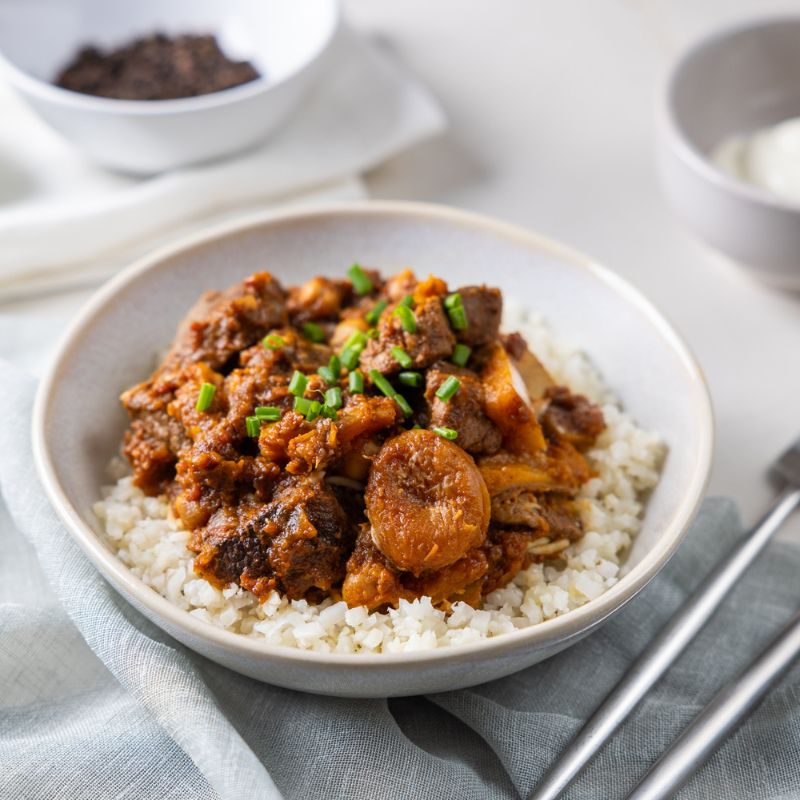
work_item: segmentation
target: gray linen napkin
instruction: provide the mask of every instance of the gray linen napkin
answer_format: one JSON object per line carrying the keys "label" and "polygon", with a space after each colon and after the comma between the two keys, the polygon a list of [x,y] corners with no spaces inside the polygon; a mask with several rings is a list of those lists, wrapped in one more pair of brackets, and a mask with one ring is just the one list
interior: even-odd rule
{"label": "gray linen napkin", "polygon": [[[46,799],[285,798],[437,798],[515,798],[528,790],[667,617],[742,531],[732,501],[708,499],[685,544],[670,564],[642,594],[594,635],[553,659],[505,679],[467,690],[410,699],[361,701],[317,697],[263,685],[223,669],[181,647],[125,604],[94,570],[56,519],[36,478],[28,442],[33,382],[9,366],[0,366],[0,487],[6,508],[0,510],[0,799]],[[749,573],[708,628],[566,796],[607,800],[624,796],[674,736],[725,681],[745,665],[793,613],[800,599],[800,548],[775,543]],[[795,669],[680,794],[679,798],[800,798],[800,669]]]}

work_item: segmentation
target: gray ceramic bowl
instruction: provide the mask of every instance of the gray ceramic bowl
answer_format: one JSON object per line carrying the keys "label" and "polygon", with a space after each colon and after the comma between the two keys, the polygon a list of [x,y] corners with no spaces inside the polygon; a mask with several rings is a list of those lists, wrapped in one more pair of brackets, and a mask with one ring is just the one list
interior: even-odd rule
{"label": "gray ceramic bowl", "polygon": [[[363,203],[277,214],[226,227],[159,252],[130,267],[103,288],[80,315],[67,336],[39,392],[34,415],[34,445],[39,472],[50,498],[68,529],[100,571],[132,605],[188,647],[245,675],[294,689],[346,696],[404,695],[458,688],[499,678],[550,656],[586,635],[634,596],[664,565],[679,544],[704,492],[711,458],[712,420],[707,390],[698,367],[680,339],[650,303],[619,278],[586,258],[532,233],[471,214],[432,206],[397,203]],[[269,269],[289,284],[320,274],[339,274],[356,259],[388,271],[411,265],[421,274],[435,272],[457,283],[488,281],[547,315],[561,336],[582,344],[640,424],[660,431],[670,448],[661,480],[648,502],[644,526],[630,554],[627,574],[605,594],[573,612],[530,628],[468,646],[393,655],[331,655],[276,647],[213,627],[176,608],[133,576],[101,540],[91,508],[107,478],[105,466],[118,449],[127,419],[117,400],[120,390],[150,373],[156,354],[171,340],[176,324],[203,289],[227,286],[255,270]],[[80,409],[65,426],[62,408]]]}
{"label": "gray ceramic bowl", "polygon": [[800,288],[800,206],[778,198],[764,190],[735,179],[718,169],[707,156],[723,139],[771,125],[800,114],[800,15],[753,21],[717,32],[688,49],[677,61],[670,74],[659,110],[657,155],[662,183],[668,200],[679,217],[704,241],[752,270],[766,282],[795,289]]}

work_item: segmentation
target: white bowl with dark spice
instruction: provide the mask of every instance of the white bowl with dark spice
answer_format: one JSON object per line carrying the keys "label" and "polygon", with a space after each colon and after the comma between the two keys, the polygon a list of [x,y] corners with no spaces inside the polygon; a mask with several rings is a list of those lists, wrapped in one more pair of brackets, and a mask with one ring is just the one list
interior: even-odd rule
{"label": "white bowl with dark spice", "polygon": [[[69,531],[106,578],[136,608],[183,643],[215,661],[255,678],[299,690],[346,696],[406,695],[456,688],[491,680],[545,659],[589,633],[634,596],[661,569],[678,546],[703,495],[711,458],[712,424],[708,395],[701,373],[682,342],[656,310],[630,286],[589,259],[534,234],[464,212],[418,204],[363,203],[272,214],[218,229],[146,258],[104,287],[74,324],[41,385],[34,414],[34,450],[43,484]],[[323,275],[341,280],[355,259],[390,274],[410,265],[420,277],[435,272],[453,289],[491,283],[506,297],[505,331],[520,330],[557,380],[601,403],[607,428],[590,458],[597,477],[587,482],[585,535],[558,556],[564,565],[533,564],[476,606],[458,601],[449,615],[421,596],[385,612],[332,597],[296,599],[242,591],[243,582],[216,588],[200,578],[185,541],[189,533],[168,516],[168,499],[144,495],[130,480],[107,472],[129,422],[119,400],[120,391],[150,374],[184,314],[207,289],[223,289],[266,267],[273,272],[245,281],[246,290],[296,284]],[[451,326],[464,338],[478,318],[464,288],[467,326],[446,302]],[[402,314],[394,316],[389,307],[378,325],[377,347],[385,325],[409,331]],[[226,297],[244,309],[265,309],[268,305],[236,293]],[[266,357],[289,340],[256,342],[255,357]],[[380,457],[375,469],[389,469],[387,486],[402,486],[393,463]],[[199,415],[218,413],[189,389],[189,404]],[[372,402],[398,396],[381,388],[370,372]],[[433,433],[449,438],[452,431],[407,430],[387,442]],[[445,451],[462,442],[467,454],[466,429],[453,440],[440,442]],[[413,312],[420,329],[429,322],[417,300]],[[410,404],[422,402],[412,389],[401,388]],[[426,299],[424,307],[442,318],[441,307]],[[319,483],[316,498],[338,491]],[[530,418],[518,407],[508,422]],[[69,425],[63,425],[63,408],[73,409]],[[386,549],[388,526],[375,544]],[[346,581],[359,570],[348,561]],[[207,330],[193,322],[188,331]]]}
{"label": "white bowl with dark spice", "polygon": [[[0,0],[0,70],[24,100],[49,124],[93,160],[112,169],[135,174],[152,174],[229,155],[260,143],[296,109],[320,75],[340,25],[338,0],[310,0],[302,5],[274,0],[233,0],[221,4],[212,0],[143,0],[137,3],[109,4],[100,0],[72,0],[68,3],[34,0],[23,3]],[[252,64],[256,78],[218,91],[207,73],[191,91],[197,96],[181,96],[174,99],[121,99],[69,90],[55,84],[60,74],[88,46],[105,54],[157,33],[171,40],[183,36],[213,36],[227,60]],[[139,83],[157,83],[164,66],[151,63],[140,69]],[[191,52],[185,49],[171,69],[191,69]],[[107,60],[95,63],[95,69],[119,69]],[[198,69],[208,57],[208,42],[204,51],[198,51]]]}

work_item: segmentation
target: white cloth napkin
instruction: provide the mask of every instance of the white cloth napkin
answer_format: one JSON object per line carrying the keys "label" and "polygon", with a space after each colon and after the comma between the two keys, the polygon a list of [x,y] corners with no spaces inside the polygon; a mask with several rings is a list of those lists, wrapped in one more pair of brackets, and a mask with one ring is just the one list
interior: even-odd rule
{"label": "white cloth napkin", "polygon": [[81,281],[104,274],[163,240],[195,229],[236,212],[291,201],[318,188],[331,197],[357,197],[361,189],[353,178],[403,149],[444,129],[445,119],[439,104],[424,87],[408,75],[387,53],[347,29],[337,42],[330,70],[295,115],[259,148],[232,159],[143,179],[114,174],[93,165],[46,126],[5,86],[0,84],[0,298]]}
{"label": "white cloth napkin", "polygon": [[[731,500],[707,500],[686,541],[665,569],[639,596],[590,637],[545,662],[504,679],[470,689],[415,698],[361,701],[309,695],[262,684],[224,669],[181,646],[135,611],[106,583],[62,527],[46,499],[33,469],[29,429],[33,380],[0,359],[0,591],[0,800],[374,800],[516,800],[525,797],[598,703],[713,564],[743,533]],[[605,800],[623,797],[721,685],[746,665],[796,610],[800,549],[777,541],[761,556],[685,654],[566,793],[565,800]],[[677,796],[680,800],[796,800],[800,795],[800,664]]]}

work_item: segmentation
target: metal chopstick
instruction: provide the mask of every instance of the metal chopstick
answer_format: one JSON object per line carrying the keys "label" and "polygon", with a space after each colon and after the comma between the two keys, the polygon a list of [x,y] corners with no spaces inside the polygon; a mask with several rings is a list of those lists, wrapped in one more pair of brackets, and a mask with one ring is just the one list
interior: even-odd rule
{"label": "metal chopstick", "polygon": [[643,697],[664,674],[711,617],[725,597],[787,518],[800,503],[800,488],[788,488],[780,495],[766,515],[739,541],[730,554],[717,565],[657,636],[600,706],[542,780],[528,796],[528,800],[555,800],[612,735]]}
{"label": "metal chopstick", "polygon": [[708,758],[741,721],[755,708],[767,692],[790,667],[800,654],[800,613],[799,611],[781,633],[757,659],[738,677],[723,688],[677,739],[671,747],[656,763],[628,797],[628,800],[664,800],[672,797],[677,790]]}

